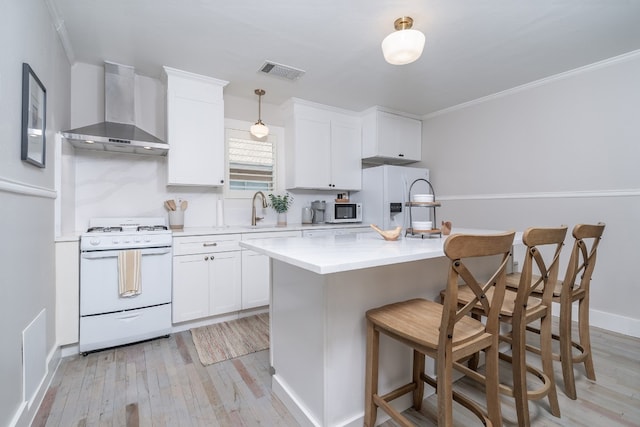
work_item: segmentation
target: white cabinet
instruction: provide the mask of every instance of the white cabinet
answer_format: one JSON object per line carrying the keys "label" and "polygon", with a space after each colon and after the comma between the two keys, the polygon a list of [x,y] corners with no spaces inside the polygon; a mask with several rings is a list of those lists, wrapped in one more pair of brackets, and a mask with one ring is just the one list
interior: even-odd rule
{"label": "white cabinet", "polygon": [[174,256],[173,261],[173,274],[172,321],[174,323],[201,318],[209,315],[209,290],[210,286],[209,281],[209,255],[199,254],[197,255],[190,255]]}
{"label": "white cabinet", "polygon": [[240,234],[227,235],[176,237],[174,241],[173,276],[173,312],[172,321],[176,323],[239,310],[241,306],[241,253],[239,245]]}
{"label": "white cabinet", "polygon": [[366,111],[362,118],[362,161],[369,163],[387,163],[402,164],[421,161],[422,131],[422,125],[420,120],[398,114],[382,111],[377,106]]}
{"label": "white cabinet", "polygon": [[55,251],[56,315],[55,328],[57,345],[64,345],[77,343],[79,338],[79,243],[76,239],[75,241],[56,242],[55,247]]}
{"label": "white cabinet", "polygon": [[[268,256],[249,250],[242,250],[242,309],[248,309],[268,305],[270,298],[270,264]],[[300,237],[300,232],[296,231],[286,231],[284,232],[271,232],[242,234],[242,241],[246,240],[266,238]]]}
{"label": "white cabinet", "polygon": [[170,147],[168,155],[168,185],[203,186],[222,186],[224,182],[224,112],[223,89],[228,82],[163,66],[167,90],[167,141]]}
{"label": "white cabinet", "polygon": [[245,309],[268,305],[269,301],[270,267],[269,257],[250,250],[242,250],[242,308]]}
{"label": "white cabinet", "polygon": [[286,188],[294,188],[336,190],[361,190],[361,135],[360,118],[349,112],[297,99],[292,99],[284,105],[286,145],[285,157],[287,170]]}

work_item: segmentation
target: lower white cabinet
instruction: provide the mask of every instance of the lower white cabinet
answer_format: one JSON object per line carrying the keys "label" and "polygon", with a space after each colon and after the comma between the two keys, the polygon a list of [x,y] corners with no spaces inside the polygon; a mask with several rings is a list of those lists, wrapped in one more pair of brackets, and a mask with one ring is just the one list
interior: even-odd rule
{"label": "lower white cabinet", "polygon": [[[222,235],[218,236],[202,236],[178,238],[174,238],[173,277],[173,308],[172,321],[176,323],[234,311],[241,309],[241,252],[237,243],[240,239],[240,235]],[[187,252],[201,252],[195,254]]]}
{"label": "lower white cabinet", "polygon": [[[269,257],[250,250],[243,249],[242,254],[242,309],[248,309],[268,305],[270,298],[270,278],[271,280]],[[242,234],[242,240],[247,240],[265,238],[301,237],[300,231],[284,231],[282,232],[266,232],[246,234]]]}
{"label": "lower white cabinet", "polygon": [[269,291],[270,269],[269,257],[250,250],[242,250],[242,308],[245,309],[268,305],[269,303]]}
{"label": "lower white cabinet", "polygon": [[298,231],[283,231],[281,232],[257,232],[253,233],[174,237],[172,321],[176,323],[194,320],[211,316],[268,305],[270,297],[270,268],[269,257],[249,250],[240,250],[239,241],[261,238],[296,237],[302,234]]}
{"label": "lower white cabinet", "polygon": [[55,264],[56,270],[55,274],[56,282],[56,320],[55,325],[57,345],[64,345],[77,343],[79,336],[79,240],[72,241],[63,241],[55,243]]}

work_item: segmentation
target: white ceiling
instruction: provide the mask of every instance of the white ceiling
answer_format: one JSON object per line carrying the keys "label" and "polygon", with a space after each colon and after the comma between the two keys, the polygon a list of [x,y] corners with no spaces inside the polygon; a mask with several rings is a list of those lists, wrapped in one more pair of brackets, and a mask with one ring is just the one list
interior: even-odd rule
{"label": "white ceiling", "polygon": [[[73,61],[100,64],[107,60],[134,66],[139,74],[159,78],[163,65],[230,81],[225,94],[255,99],[254,88],[266,89],[263,103],[279,104],[292,96],[357,111],[376,105],[422,115],[625,53],[640,49],[640,0],[248,0],[47,0],[57,19],[61,34],[67,33]],[[411,65],[395,66],[384,62],[380,46],[382,39],[393,30],[393,20],[404,15],[414,18],[414,27],[425,33],[427,42],[422,57]],[[295,83],[257,72],[266,59],[305,70],[306,74]]]}

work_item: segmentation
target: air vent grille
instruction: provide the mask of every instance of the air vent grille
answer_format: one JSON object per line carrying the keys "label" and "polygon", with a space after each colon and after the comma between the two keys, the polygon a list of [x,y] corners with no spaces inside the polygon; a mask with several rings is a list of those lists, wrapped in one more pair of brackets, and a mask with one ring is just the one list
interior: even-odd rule
{"label": "air vent grille", "polygon": [[263,65],[260,67],[259,72],[278,77],[294,81],[298,79],[305,74],[305,71],[289,66],[281,64],[276,63],[271,61],[265,61]]}

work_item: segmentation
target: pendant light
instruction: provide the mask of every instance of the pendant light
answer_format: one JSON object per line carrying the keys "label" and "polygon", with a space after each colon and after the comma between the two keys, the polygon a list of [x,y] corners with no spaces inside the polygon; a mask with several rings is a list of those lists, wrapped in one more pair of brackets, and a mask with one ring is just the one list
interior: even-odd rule
{"label": "pendant light", "polygon": [[255,124],[250,127],[250,133],[257,138],[263,138],[269,134],[269,128],[262,122],[261,117],[261,98],[266,92],[262,89],[255,89],[255,93],[259,98],[259,116],[258,120]]}
{"label": "pendant light", "polygon": [[413,21],[412,17],[400,17],[393,23],[396,31],[388,35],[382,42],[382,49],[385,60],[391,64],[398,65],[408,64],[418,59],[421,55],[424,47],[425,37],[423,33],[417,30],[412,29]]}

